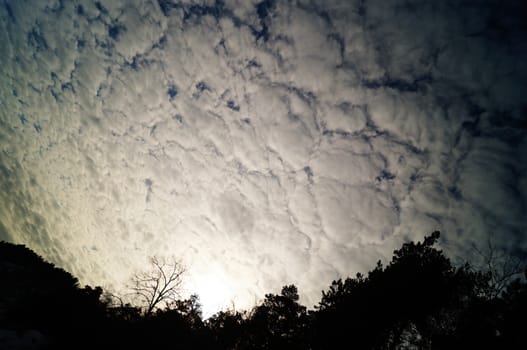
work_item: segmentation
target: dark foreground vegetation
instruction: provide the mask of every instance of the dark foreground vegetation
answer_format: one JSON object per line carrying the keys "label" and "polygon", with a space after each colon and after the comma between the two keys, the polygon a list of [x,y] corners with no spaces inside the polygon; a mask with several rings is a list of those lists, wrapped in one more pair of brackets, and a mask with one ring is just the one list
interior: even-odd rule
{"label": "dark foreground vegetation", "polygon": [[204,321],[201,316],[199,300],[195,297],[170,303],[165,307],[147,311],[127,304],[114,305],[100,287],[80,287],[76,278],[47,262],[24,246],[0,242],[0,349],[290,349],[527,349],[527,288],[524,280],[511,278],[507,271],[498,271],[498,266],[488,259],[488,268],[479,272],[468,265],[456,266],[439,250],[433,247],[440,235],[435,232],[419,243],[407,243],[394,252],[393,260],[386,266],[379,264],[367,274],[332,282],[313,311],[298,303],[298,291],[294,285],[284,286],[279,295],[267,294],[263,302],[247,312],[221,312]]}

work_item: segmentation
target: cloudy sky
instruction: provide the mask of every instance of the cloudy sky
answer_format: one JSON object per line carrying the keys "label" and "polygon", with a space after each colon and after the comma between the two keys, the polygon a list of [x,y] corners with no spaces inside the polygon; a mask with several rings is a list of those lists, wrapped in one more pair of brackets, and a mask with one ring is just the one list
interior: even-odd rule
{"label": "cloudy sky", "polygon": [[453,257],[465,256],[489,239],[497,246],[520,255],[527,253],[527,45],[526,8],[521,1],[455,1],[307,0],[303,1],[203,0],[0,0],[0,239],[24,244],[80,278],[80,282],[120,289],[134,270],[144,268],[149,256],[178,256],[187,266],[187,291],[199,293],[207,314],[232,304],[245,309],[288,282],[298,285],[303,303],[311,307],[333,279],[369,270],[378,259],[385,261],[404,241],[420,239],[435,229],[442,232],[442,247]]}

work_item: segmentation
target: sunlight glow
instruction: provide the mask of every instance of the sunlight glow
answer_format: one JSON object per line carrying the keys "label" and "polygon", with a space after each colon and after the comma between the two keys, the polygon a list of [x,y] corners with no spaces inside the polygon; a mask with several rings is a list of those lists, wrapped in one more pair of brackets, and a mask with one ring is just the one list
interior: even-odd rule
{"label": "sunlight glow", "polygon": [[230,299],[234,292],[229,286],[224,273],[218,269],[214,269],[198,275],[191,279],[190,286],[190,290],[194,293],[199,295],[199,299],[202,306],[203,318],[206,319],[219,311],[228,309],[232,307],[234,301]]}

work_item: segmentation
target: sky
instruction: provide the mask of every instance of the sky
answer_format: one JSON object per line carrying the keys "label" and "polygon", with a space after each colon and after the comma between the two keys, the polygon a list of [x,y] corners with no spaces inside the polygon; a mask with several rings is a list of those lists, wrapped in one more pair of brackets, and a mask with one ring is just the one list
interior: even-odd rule
{"label": "sky", "polygon": [[185,292],[199,294],[206,315],[230,306],[245,310],[285,284],[296,284],[303,304],[314,306],[333,279],[367,271],[379,260],[386,262],[400,245],[440,229],[441,247],[453,259],[469,258],[490,240],[495,247],[523,257],[527,256],[527,44],[526,5],[523,1],[275,0],[110,0],[0,0],[0,240],[24,244],[88,284],[122,292],[132,272],[144,269],[150,256],[176,256],[187,268]]}

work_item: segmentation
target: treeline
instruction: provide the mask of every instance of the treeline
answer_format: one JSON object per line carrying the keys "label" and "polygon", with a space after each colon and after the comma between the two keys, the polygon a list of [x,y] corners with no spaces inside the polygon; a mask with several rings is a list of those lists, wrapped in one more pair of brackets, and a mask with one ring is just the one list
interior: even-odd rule
{"label": "treeline", "polygon": [[80,287],[76,278],[47,262],[24,246],[0,242],[0,348],[27,349],[302,349],[508,349],[526,349],[524,338],[527,328],[527,287],[524,279],[512,279],[508,273],[502,274],[507,283],[497,277],[500,273],[490,260],[486,271],[476,270],[469,265],[455,266],[435,245],[440,235],[436,231],[421,242],[410,242],[395,251],[391,262],[386,266],[379,264],[367,274],[335,281],[323,293],[320,301],[312,311],[300,304],[297,288],[293,285],[284,286],[280,294],[267,294],[262,302],[251,310],[242,312],[223,311],[203,321],[198,297],[193,296],[186,300],[178,300],[165,307],[145,312],[142,308],[126,304],[114,305],[100,287]]}

